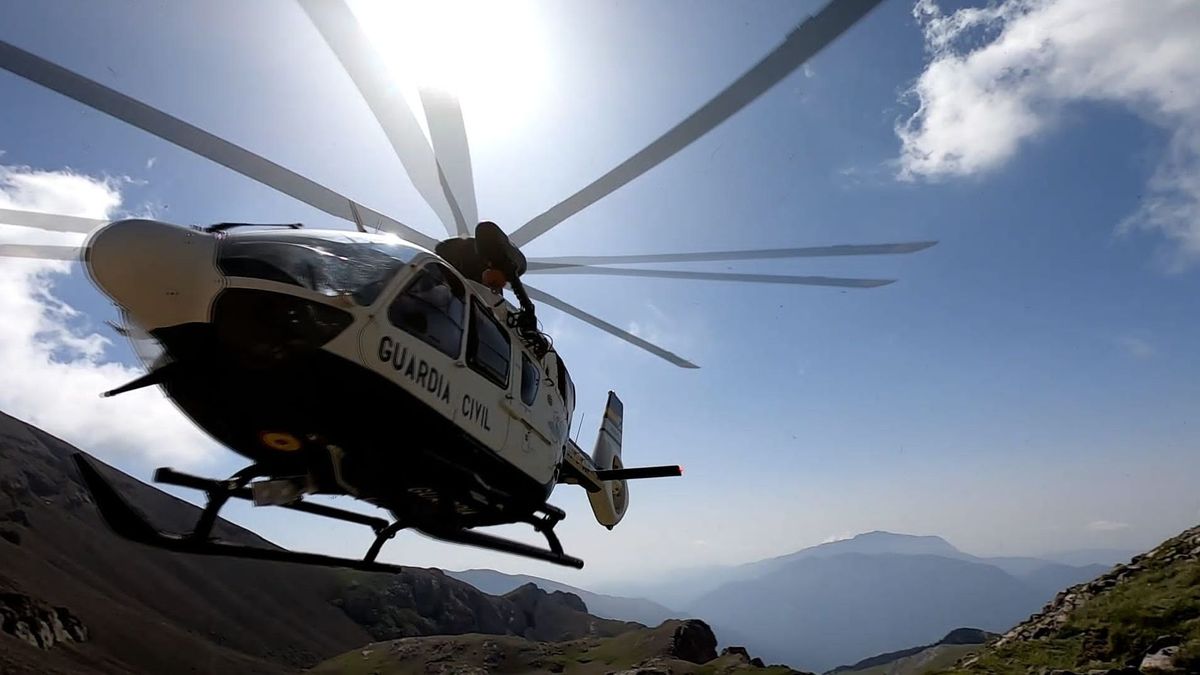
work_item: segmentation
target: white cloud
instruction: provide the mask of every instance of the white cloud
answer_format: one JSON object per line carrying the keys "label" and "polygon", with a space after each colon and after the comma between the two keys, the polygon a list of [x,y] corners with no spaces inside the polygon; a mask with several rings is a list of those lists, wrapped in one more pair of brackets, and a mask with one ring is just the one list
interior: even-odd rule
{"label": "white cloud", "polygon": [[825,544],[852,539],[855,535],[854,533],[847,531],[832,534],[824,539],[820,543]]}
{"label": "white cloud", "polygon": [[1178,264],[1200,257],[1200,46],[1200,3],[1193,0],[1159,0],[1151,4],[1124,0],[1005,0],[980,8],[966,8],[945,15],[933,0],[918,0],[913,12],[923,30],[930,61],[909,92],[919,108],[895,129],[901,140],[900,177],[907,179],[973,175],[997,168],[1014,155],[1022,143],[1051,127],[1065,106],[1081,102],[1117,103],[1169,133],[1169,150],[1150,181],[1140,210],[1121,223],[1122,230],[1145,229],[1165,234],[1179,245]]}
{"label": "white cloud", "polygon": [[0,207],[86,217],[102,218],[116,209],[120,204],[119,181],[108,178],[97,179],[70,171],[45,171],[13,166],[0,166]]}
{"label": "white cloud", "polygon": [[[141,372],[110,357],[111,341],[94,329],[94,323],[55,294],[55,284],[71,272],[70,262],[5,259],[0,260],[0,357],[4,379],[0,392],[0,408],[105,459],[133,459],[195,466],[212,457],[216,447],[155,389],[146,389],[101,400],[99,394],[137,377]],[[109,218],[120,205],[119,181],[94,178],[67,171],[36,171],[20,167],[0,166],[0,206],[96,218]],[[4,241],[13,241],[15,228],[0,229]],[[54,240],[55,233],[39,233],[40,241]],[[20,239],[29,242],[28,231]]]}
{"label": "white cloud", "polygon": [[1104,520],[1098,520],[1090,523],[1086,526],[1087,530],[1095,532],[1109,532],[1127,529],[1131,526],[1124,522]]}
{"label": "white cloud", "polygon": [[1130,336],[1117,338],[1117,344],[1126,350],[1130,356],[1139,359],[1146,359],[1155,355],[1156,351],[1150,343],[1143,339]]}

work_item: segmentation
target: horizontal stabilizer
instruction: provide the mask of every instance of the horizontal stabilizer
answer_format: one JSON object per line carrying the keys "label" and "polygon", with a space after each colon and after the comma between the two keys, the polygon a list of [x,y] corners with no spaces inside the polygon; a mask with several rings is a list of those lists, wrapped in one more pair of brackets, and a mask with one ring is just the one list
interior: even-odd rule
{"label": "horizontal stabilizer", "polygon": [[604,470],[596,471],[596,477],[602,481],[627,480],[636,479],[670,477],[682,476],[682,467],[675,465],[667,465],[665,466],[639,467]]}

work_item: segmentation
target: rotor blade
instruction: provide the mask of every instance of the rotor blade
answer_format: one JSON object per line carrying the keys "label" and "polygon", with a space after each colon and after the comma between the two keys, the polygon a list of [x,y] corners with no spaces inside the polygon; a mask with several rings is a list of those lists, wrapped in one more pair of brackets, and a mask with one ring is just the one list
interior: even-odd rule
{"label": "rotor blade", "polygon": [[422,87],[420,94],[444,188],[459,227],[459,234],[468,235],[470,230],[479,221],[478,216],[469,146],[460,104],[456,96],[443,89]]}
{"label": "rotor blade", "polygon": [[839,36],[881,2],[881,0],[831,0],[821,11],[807,19],[789,34],[781,44],[730,85],[681,122],[628,159],[586,187],[531,220],[509,235],[514,245],[523,246],[564,220],[594,203],[666,160],[735,114],[797,69],[806,61]]}
{"label": "rotor blade", "polygon": [[81,247],[65,245],[37,245],[15,244],[0,244],[0,257],[10,257],[36,259],[57,260],[80,261]]}
{"label": "rotor blade", "polygon": [[88,233],[109,221],[104,220],[40,212],[0,208],[0,224],[33,228],[51,231]]}
{"label": "rotor blade", "polygon": [[598,275],[727,281],[760,283],[865,288],[879,287],[893,283],[896,280],[884,279],[842,278],[818,276],[797,276],[664,270],[612,268],[584,266],[558,266],[539,269],[530,263],[527,273],[555,274]]}
{"label": "rotor blade", "polygon": [[664,263],[814,257],[902,254],[920,251],[936,245],[936,241],[863,245],[840,245],[813,247],[682,253],[606,256],[570,256],[529,258],[529,270],[546,269],[553,266],[653,263]]}
{"label": "rotor blade", "polygon": [[698,368],[698,366],[677,355],[623,330],[560,299],[525,283],[525,289],[531,298],[556,308],[589,324],[633,344],[682,368]]}
{"label": "rotor blade", "polygon": [[329,214],[363,226],[361,220],[382,230],[389,231],[428,248],[436,246],[436,240],[395,220],[354,202],[343,196],[298,174],[201,129],[141,102],[8,43],[0,39],[0,67],[13,73],[141,129],[160,138],[198,154]]}
{"label": "rotor blade", "polygon": [[394,75],[369,41],[351,10],[341,0],[300,0],[301,6],[339,60],[371,110],[405,169],[413,185],[442,222],[450,236],[469,234],[459,218],[452,196],[442,179],[435,157],[413,111],[406,101]]}

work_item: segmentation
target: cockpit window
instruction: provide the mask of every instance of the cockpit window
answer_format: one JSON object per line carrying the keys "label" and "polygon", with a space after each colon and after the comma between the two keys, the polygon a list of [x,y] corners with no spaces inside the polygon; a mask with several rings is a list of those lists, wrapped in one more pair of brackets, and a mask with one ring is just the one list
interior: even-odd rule
{"label": "cockpit window", "polygon": [[393,240],[348,237],[328,238],[289,233],[290,236],[240,236],[224,239],[218,249],[218,267],[225,275],[268,280],[298,286],[327,295],[349,294],[358,305],[368,305],[375,301],[385,286],[403,266],[413,260],[420,250]]}
{"label": "cockpit window", "polygon": [[397,327],[435,347],[448,356],[457,359],[461,348],[465,319],[464,287],[461,281],[443,265],[431,263],[420,270],[389,308],[388,315],[390,322]]}

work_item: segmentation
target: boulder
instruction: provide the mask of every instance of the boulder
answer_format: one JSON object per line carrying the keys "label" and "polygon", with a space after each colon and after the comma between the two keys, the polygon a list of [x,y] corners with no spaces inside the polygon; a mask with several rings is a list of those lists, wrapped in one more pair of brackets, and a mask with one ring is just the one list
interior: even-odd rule
{"label": "boulder", "polygon": [[751,658],[746,648],[741,646],[731,646],[723,649],[720,654],[721,657],[732,655],[736,655],[748,663],[750,662]]}
{"label": "boulder", "polygon": [[702,664],[717,658],[717,640],[711,628],[703,621],[692,619],[681,623],[674,632],[668,654],[678,659],[698,664]]}
{"label": "boulder", "polygon": [[1140,669],[1143,673],[1152,674],[1184,673],[1185,672],[1174,664],[1175,656],[1179,649],[1178,646],[1168,646],[1152,652],[1145,655],[1140,665]]}

